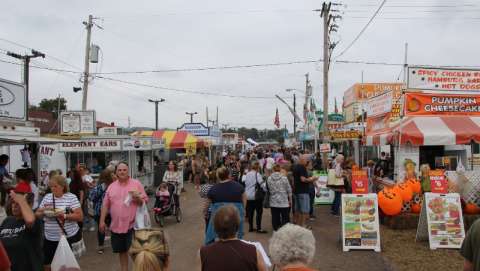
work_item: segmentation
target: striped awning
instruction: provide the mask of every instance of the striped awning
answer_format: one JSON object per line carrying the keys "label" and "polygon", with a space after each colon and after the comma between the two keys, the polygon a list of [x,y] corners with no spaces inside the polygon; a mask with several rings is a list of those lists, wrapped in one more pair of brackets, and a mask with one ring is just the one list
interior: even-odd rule
{"label": "striped awning", "polygon": [[403,119],[401,124],[390,130],[383,131],[375,134],[367,134],[365,140],[366,145],[381,145],[396,144],[400,143],[401,145],[408,144],[417,146],[440,145],[458,145],[469,144],[473,141],[480,143],[480,117],[464,116],[416,116]]}
{"label": "striped awning", "polygon": [[132,136],[141,137],[151,137],[155,139],[165,139],[165,148],[170,149],[180,149],[187,148],[195,146],[195,148],[200,148],[206,146],[206,142],[203,140],[187,132],[182,131],[157,130],[159,131],[137,131],[131,134]]}
{"label": "striped awning", "polygon": [[407,119],[398,127],[393,131],[401,144],[409,143],[413,145],[458,145],[469,144],[473,141],[480,143],[480,117],[460,116],[417,117],[419,116]]}

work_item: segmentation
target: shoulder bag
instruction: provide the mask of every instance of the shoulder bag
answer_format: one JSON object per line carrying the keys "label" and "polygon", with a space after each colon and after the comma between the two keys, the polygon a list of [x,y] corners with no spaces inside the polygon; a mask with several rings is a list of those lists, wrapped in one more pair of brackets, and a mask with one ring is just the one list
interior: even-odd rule
{"label": "shoulder bag", "polygon": [[[83,229],[79,228],[77,234],[71,237],[68,237],[63,224],[59,221],[57,217],[55,217],[55,219],[60,228],[67,239],[69,244],[70,244],[72,251],[76,258],[78,258],[82,256],[86,252],[86,248],[82,235],[82,230]],[[53,193],[52,194],[53,207],[55,211],[55,197]]]}
{"label": "shoulder bag", "polygon": [[340,188],[345,186],[344,180],[343,177],[337,177],[336,174],[335,169],[329,169],[328,172],[327,187],[332,188]]}
{"label": "shoulder bag", "polygon": [[265,191],[261,188],[261,184],[258,183],[258,179],[257,178],[258,172],[255,172],[255,181],[256,179],[255,186],[255,200],[263,202],[265,197]]}

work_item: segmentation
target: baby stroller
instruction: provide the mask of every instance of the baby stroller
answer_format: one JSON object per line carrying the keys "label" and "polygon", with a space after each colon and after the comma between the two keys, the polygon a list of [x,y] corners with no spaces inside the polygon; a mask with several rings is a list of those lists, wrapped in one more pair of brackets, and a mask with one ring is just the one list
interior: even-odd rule
{"label": "baby stroller", "polygon": [[170,216],[175,216],[177,223],[180,223],[182,219],[182,212],[177,203],[176,200],[179,197],[175,197],[178,188],[178,184],[168,183],[167,184],[169,193],[170,193],[168,202],[165,207],[166,208],[154,208],[154,218],[156,223],[163,227],[165,223],[165,217]]}

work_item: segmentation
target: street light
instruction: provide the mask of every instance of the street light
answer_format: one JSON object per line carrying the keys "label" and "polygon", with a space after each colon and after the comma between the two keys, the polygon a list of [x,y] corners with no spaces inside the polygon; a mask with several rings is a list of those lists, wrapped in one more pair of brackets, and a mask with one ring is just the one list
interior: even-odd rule
{"label": "street light", "polygon": [[184,114],[189,115],[190,115],[190,123],[193,123],[193,115],[199,114],[196,112],[187,112]]}
{"label": "street light", "polygon": [[160,102],[164,102],[166,100],[162,98],[159,100],[148,99],[149,102],[154,103],[155,103],[155,130],[158,130],[158,105]]}

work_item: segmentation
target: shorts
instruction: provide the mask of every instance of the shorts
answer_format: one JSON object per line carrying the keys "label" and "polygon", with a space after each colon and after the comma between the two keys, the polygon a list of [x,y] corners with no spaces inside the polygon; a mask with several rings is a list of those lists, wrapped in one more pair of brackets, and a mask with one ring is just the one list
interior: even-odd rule
{"label": "shorts", "polygon": [[111,241],[112,251],[115,253],[123,253],[128,252],[129,249],[131,245],[134,231],[135,230],[131,229],[126,233],[117,233],[111,232]]}
{"label": "shorts", "polygon": [[310,210],[310,195],[307,193],[303,193],[301,194],[296,194],[294,195],[295,201],[295,208],[296,212],[303,214],[309,214]]}

